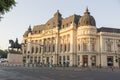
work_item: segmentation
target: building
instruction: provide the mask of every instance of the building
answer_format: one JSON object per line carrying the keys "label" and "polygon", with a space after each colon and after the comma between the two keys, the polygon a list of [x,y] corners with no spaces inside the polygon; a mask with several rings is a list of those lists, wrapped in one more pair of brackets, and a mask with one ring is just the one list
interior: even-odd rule
{"label": "building", "polygon": [[96,27],[96,22],[93,16],[91,16],[89,11],[88,8],[87,8],[83,16],[77,15],[75,14],[71,16],[64,18],[62,18],[62,16],[59,11],[56,12],[52,18],[48,20],[45,24],[39,25],[34,26],[32,30],[30,25],[28,29],[24,34],[23,37],[23,43],[24,45],[22,46],[23,54],[23,62],[26,64],[41,64],[48,65],[67,66],[76,66],[81,67],[81,66],[85,67],[89,66],[90,67],[98,66],[107,67],[112,66],[116,67],[120,67],[120,29],[103,27],[99,28]]}

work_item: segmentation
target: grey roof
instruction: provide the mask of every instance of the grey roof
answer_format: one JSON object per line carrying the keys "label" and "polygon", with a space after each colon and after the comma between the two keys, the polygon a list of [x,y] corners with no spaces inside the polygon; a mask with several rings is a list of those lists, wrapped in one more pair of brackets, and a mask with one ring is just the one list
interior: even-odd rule
{"label": "grey roof", "polygon": [[91,16],[89,10],[88,12],[88,8],[87,7],[86,11],[82,17],[81,17],[79,22],[80,26],[86,26],[91,25],[92,26],[96,26],[96,22],[93,16]]}
{"label": "grey roof", "polygon": [[120,29],[112,28],[104,27],[100,27],[102,28],[99,28],[98,27],[97,32],[107,32],[116,33],[120,33]]}
{"label": "grey roof", "polygon": [[52,18],[48,20],[45,24],[40,25],[36,25],[32,28],[34,29],[30,29],[30,28],[25,32],[26,33],[22,36],[27,37],[29,32],[31,32],[33,34],[38,34],[42,32],[44,30],[53,29],[51,28],[60,27],[57,29],[63,29],[61,28],[70,27],[68,26],[72,23],[76,25],[75,27],[77,27],[81,25],[82,27],[84,23],[85,24],[89,25],[87,24],[95,26],[96,25],[95,20],[91,15],[88,14],[91,14],[87,11],[89,10],[87,9],[84,16],[80,17],[82,16],[78,15],[75,14],[65,18],[62,18],[62,16],[60,12],[59,11],[58,9],[57,11]]}
{"label": "grey roof", "polygon": [[[62,20],[62,24],[61,28],[68,27],[70,25],[68,24],[75,23],[77,25],[78,25],[78,22],[81,16],[79,15],[74,14],[74,15],[67,17],[63,19]],[[78,26],[76,26],[76,27],[77,27]]]}

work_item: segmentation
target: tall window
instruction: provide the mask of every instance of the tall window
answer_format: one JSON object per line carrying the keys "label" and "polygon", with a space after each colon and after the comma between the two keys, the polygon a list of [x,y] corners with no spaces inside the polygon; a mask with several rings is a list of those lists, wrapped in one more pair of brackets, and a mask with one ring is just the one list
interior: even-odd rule
{"label": "tall window", "polygon": [[70,49],[70,34],[68,34],[67,37],[67,50],[69,53]]}
{"label": "tall window", "polygon": [[68,62],[70,59],[70,57],[68,55],[67,58]]}
{"label": "tall window", "polygon": [[33,63],[33,57],[30,57],[30,63]]}
{"label": "tall window", "polygon": [[41,47],[39,47],[39,53],[41,53]]}
{"label": "tall window", "polygon": [[120,44],[117,45],[118,51],[119,53],[120,51]]}
{"label": "tall window", "polygon": [[112,48],[112,42],[113,44],[112,40],[108,39],[107,38],[106,45],[106,50],[109,52],[111,52]]}
{"label": "tall window", "polygon": [[68,44],[68,53],[70,50],[70,41]]}
{"label": "tall window", "polygon": [[83,43],[83,51],[87,51],[87,44],[85,43]]}
{"label": "tall window", "polygon": [[53,44],[53,52],[55,52],[55,44]]}
{"label": "tall window", "polygon": [[62,44],[60,44],[60,52],[62,52]]}
{"label": "tall window", "polygon": [[78,51],[80,51],[80,42],[78,45]]}
{"label": "tall window", "polygon": [[46,39],[44,39],[44,52],[48,51],[47,50],[47,44],[46,46],[47,42],[46,44]]}
{"label": "tall window", "polygon": [[66,53],[66,44],[64,44],[64,50]]}
{"label": "tall window", "polygon": [[95,51],[95,44],[93,42],[91,45],[91,50],[94,51]]}
{"label": "tall window", "polygon": [[107,46],[107,51],[110,52],[111,52],[111,46],[112,48],[111,43],[108,43]]}
{"label": "tall window", "polygon": [[113,66],[113,56],[107,56],[107,65],[109,66]]}
{"label": "tall window", "polygon": [[44,45],[44,52],[46,52],[46,45]]}
{"label": "tall window", "polygon": [[38,47],[36,47],[36,53],[38,53]]}
{"label": "tall window", "polygon": [[63,56],[63,64],[65,67],[65,56]]}
{"label": "tall window", "polygon": [[37,57],[34,57],[34,63],[37,63]]}
{"label": "tall window", "polygon": [[50,45],[47,46],[49,46],[48,51],[49,53],[50,51]]}
{"label": "tall window", "polygon": [[78,55],[78,65],[80,65],[80,55]]}
{"label": "tall window", "polygon": [[30,52],[34,53],[34,47],[32,47],[32,51]]}
{"label": "tall window", "polygon": [[61,56],[59,56],[59,63],[61,66]]}

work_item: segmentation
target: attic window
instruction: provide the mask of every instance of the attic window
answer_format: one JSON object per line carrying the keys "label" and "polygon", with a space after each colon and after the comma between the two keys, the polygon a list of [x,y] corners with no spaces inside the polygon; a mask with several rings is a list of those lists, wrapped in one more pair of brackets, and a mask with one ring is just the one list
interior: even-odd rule
{"label": "attic window", "polygon": [[55,22],[53,22],[53,27],[55,27]]}
{"label": "attic window", "polygon": [[67,26],[68,28],[68,24],[67,22]]}
{"label": "attic window", "polygon": [[50,25],[49,23],[48,26]]}
{"label": "attic window", "polygon": [[34,32],[37,33],[37,31]]}
{"label": "attic window", "polygon": [[40,33],[41,33],[40,29],[39,32]]}

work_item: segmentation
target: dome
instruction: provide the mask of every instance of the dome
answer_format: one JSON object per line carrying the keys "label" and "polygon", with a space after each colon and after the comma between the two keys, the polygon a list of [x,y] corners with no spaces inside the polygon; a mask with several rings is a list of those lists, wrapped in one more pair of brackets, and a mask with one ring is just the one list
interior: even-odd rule
{"label": "dome", "polygon": [[96,23],[94,17],[90,15],[90,12],[89,12],[87,7],[85,14],[84,12],[84,16],[81,17],[79,22],[80,24],[80,26],[88,26],[88,25],[92,26],[96,26]]}

